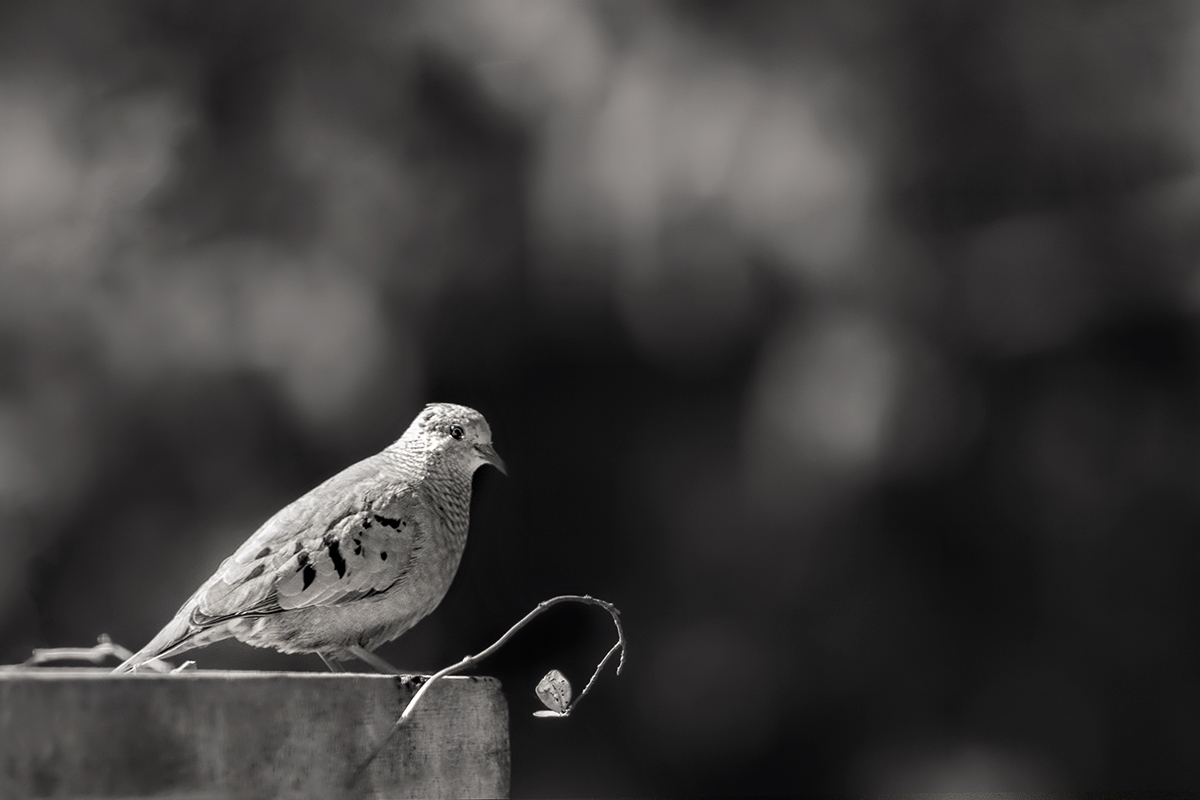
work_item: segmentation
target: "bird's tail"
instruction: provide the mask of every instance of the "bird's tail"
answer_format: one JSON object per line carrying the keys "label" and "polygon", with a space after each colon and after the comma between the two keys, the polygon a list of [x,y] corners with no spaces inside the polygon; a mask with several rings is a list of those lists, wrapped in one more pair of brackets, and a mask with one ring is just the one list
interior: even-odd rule
{"label": "bird's tail", "polygon": [[207,638],[202,642],[196,641],[196,637],[203,629],[189,623],[186,615],[179,613],[147,644],[136,653],[113,670],[113,673],[126,673],[134,671],[139,665],[154,659],[167,657],[200,646],[223,636]]}

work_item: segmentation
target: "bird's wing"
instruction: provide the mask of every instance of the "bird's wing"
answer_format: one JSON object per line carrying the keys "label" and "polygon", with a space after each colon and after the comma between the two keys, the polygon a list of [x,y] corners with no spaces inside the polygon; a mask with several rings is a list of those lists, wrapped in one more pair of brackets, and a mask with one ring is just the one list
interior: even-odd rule
{"label": "bird's wing", "polygon": [[290,609],[341,604],[381,593],[406,578],[414,550],[421,546],[427,531],[416,511],[421,501],[411,484],[380,483],[376,464],[362,470],[362,461],[281,510],[231,556],[194,596],[188,621],[203,628],[234,617],[264,616]]}

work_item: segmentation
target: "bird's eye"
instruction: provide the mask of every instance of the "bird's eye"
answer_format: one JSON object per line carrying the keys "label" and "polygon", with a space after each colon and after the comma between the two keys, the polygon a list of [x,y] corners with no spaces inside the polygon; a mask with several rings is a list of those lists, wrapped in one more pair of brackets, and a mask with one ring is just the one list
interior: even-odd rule
{"label": "bird's eye", "polygon": [[455,425],[450,428],[449,432],[452,437],[457,440],[461,440],[463,438],[464,434],[463,428],[457,425]]}

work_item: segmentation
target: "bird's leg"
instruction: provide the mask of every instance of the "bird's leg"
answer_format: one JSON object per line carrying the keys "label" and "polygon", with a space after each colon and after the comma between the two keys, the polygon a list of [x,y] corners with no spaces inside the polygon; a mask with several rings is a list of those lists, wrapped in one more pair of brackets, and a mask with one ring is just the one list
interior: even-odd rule
{"label": "bird's leg", "polygon": [[341,664],[324,653],[318,652],[317,654],[331,672],[338,673],[344,673],[346,670]]}
{"label": "bird's leg", "polygon": [[348,649],[353,655],[379,672],[383,674],[398,675],[402,674],[399,670],[377,655],[359,646],[350,646]]}

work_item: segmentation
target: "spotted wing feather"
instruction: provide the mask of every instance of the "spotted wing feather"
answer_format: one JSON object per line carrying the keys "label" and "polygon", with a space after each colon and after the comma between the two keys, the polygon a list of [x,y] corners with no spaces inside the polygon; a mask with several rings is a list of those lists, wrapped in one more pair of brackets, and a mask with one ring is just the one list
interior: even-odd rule
{"label": "spotted wing feather", "polygon": [[376,455],[350,466],[278,512],[264,524],[188,599],[168,624],[149,643],[116,669],[123,673],[154,657],[168,657],[212,638],[222,622],[239,617],[262,617],[296,608],[348,602],[382,590],[403,580],[420,529],[409,520],[418,501],[411,483],[397,480]]}
{"label": "spotted wing feather", "polygon": [[371,507],[342,520],[312,545],[291,558],[280,568],[274,588],[280,608],[287,609],[340,604],[383,592],[404,578],[415,536],[421,532],[411,511],[411,503],[394,503],[380,512]]}
{"label": "spotted wing feather", "polygon": [[[413,513],[417,501],[411,488],[390,486],[384,493],[367,491],[356,497],[320,500],[320,487],[302,501],[317,495],[317,508],[289,506],[270,520],[231,557],[227,559],[196,596],[191,616],[193,624],[208,625],[237,616],[263,616],[285,610],[350,602],[383,591],[403,579],[415,539],[421,535]],[[337,513],[321,513],[326,508]]]}
{"label": "spotted wing feather", "polygon": [[191,618],[197,624],[204,625],[239,616],[262,616],[298,608],[334,605],[364,598],[386,590],[404,577],[408,542],[398,537],[379,535],[380,526],[371,510],[365,510],[341,521],[323,535],[312,535],[301,541],[281,559],[265,556],[247,564],[229,563],[197,599]]}

